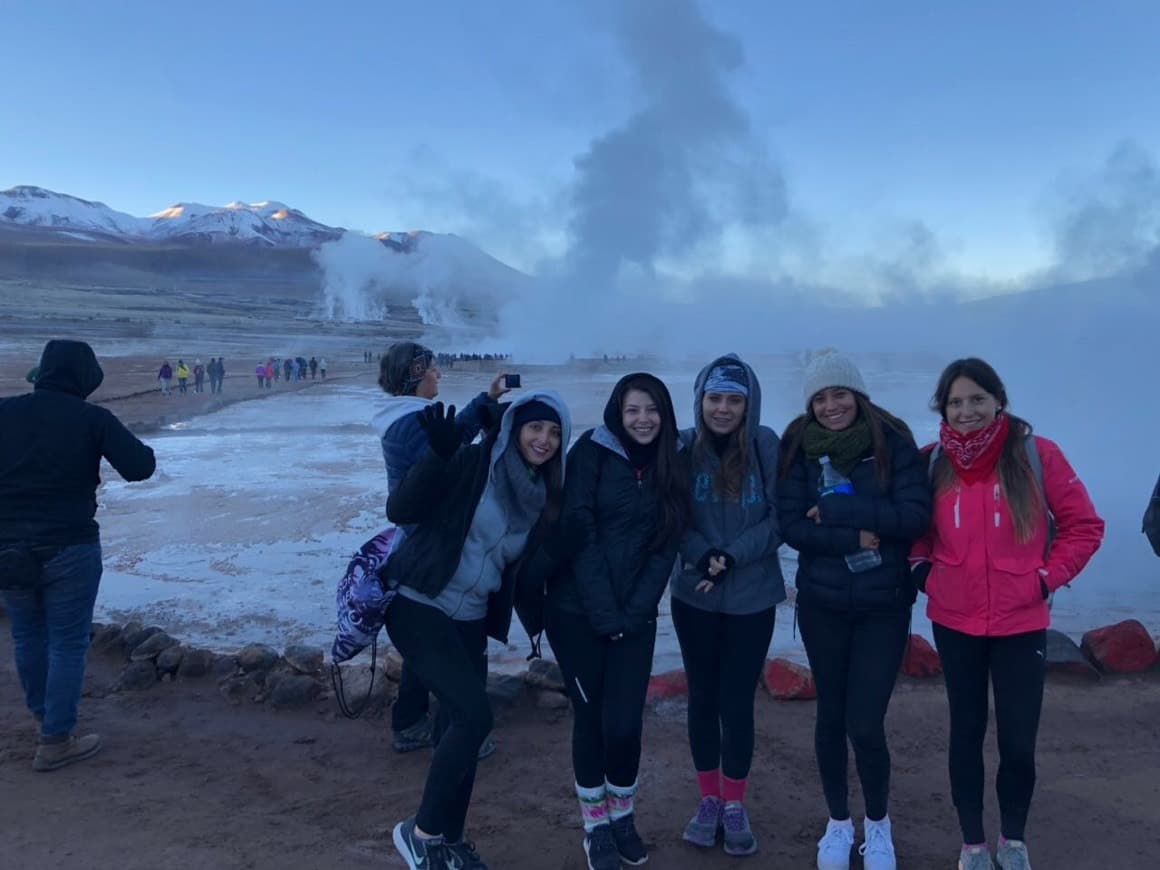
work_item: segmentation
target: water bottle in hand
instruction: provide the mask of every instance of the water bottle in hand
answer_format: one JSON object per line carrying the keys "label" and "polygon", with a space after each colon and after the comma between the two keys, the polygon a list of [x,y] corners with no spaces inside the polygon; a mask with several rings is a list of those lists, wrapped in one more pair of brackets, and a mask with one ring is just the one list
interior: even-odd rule
{"label": "water bottle in hand", "polygon": [[[829,456],[821,456],[819,460],[822,473],[819,483],[819,492],[821,497],[836,495],[848,495],[853,494],[855,490],[850,479],[843,475],[833,466]],[[874,549],[864,549],[845,557],[846,564],[851,572],[858,573],[868,571],[882,564],[882,558],[880,552]]]}

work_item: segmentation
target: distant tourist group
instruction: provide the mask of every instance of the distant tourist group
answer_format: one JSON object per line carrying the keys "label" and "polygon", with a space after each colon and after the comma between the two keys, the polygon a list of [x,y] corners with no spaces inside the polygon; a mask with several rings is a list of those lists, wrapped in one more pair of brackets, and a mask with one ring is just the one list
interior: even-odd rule
{"label": "distant tourist group", "polygon": [[308,373],[311,380],[326,379],[329,365],[325,357],[319,358],[313,356],[308,360],[300,356],[282,359],[270,357],[263,362],[259,362],[255,368],[255,374],[259,388],[269,389],[283,376],[287,384],[307,379]]}
{"label": "distant tourist group", "polygon": [[[204,366],[200,358],[195,360],[192,367],[179,358],[175,367],[167,359],[162,363],[157,376],[161,395],[170,396],[175,392],[180,395],[188,394],[191,384],[193,393],[204,393],[207,378],[210,393],[221,393],[226,372],[224,357],[212,358]],[[270,357],[256,365],[255,372],[258,388],[267,390],[284,376],[286,384],[308,379],[326,379],[330,364],[325,357],[312,357],[308,360],[300,356],[286,359]]]}
{"label": "distant tourist group", "polygon": [[200,358],[196,359],[191,367],[182,359],[178,360],[176,367],[172,366],[168,360],[163,361],[157,376],[161,394],[165,396],[171,396],[174,389],[173,382],[177,382],[176,390],[181,395],[187,394],[191,379],[194,393],[204,393],[205,383],[208,378],[210,393],[221,393],[226,371],[223,357],[211,358],[208,364],[203,364]]}
{"label": "distant tourist group", "polygon": [[[786,590],[777,550],[784,543],[798,552],[796,616],[817,689],[815,751],[826,816],[819,819],[818,870],[848,870],[856,844],[865,870],[897,868],[889,805],[891,766],[884,721],[907,644],[912,605],[921,592],[943,663],[949,716],[950,793],[961,829],[960,870],[1013,869],[1030,868],[1026,825],[1036,779],[1035,750],[1046,675],[1045,646],[1052,593],[1074,580],[1102,543],[1104,524],[1062,450],[1015,414],[1000,375],[980,358],[955,359],[939,377],[930,407],[941,418],[938,441],[920,450],[905,422],[871,401],[872,390],[853,360],[832,351],[817,355],[804,367],[799,413],[780,436],[762,422],[762,389],[755,371],[735,354],[711,359],[696,376],[693,418],[682,429],[664,381],[644,371],[624,376],[609,394],[601,424],[573,439],[570,410],[558,392],[530,385],[511,401],[503,373],[461,410],[439,402],[440,356],[416,342],[399,342],[380,355],[379,384],[389,395],[373,419],[388,475],[387,517],[397,528],[379,577],[385,605],[380,617],[405,662],[393,726],[399,750],[435,743],[417,812],[394,826],[393,845],[411,870],[487,867],[466,830],[478,763],[494,724],[486,690],[488,637],[507,643],[514,614],[538,648],[545,633],[563,675],[573,710],[571,763],[587,868],[605,870],[645,863],[650,853],[637,827],[642,728],[662,597],[667,590],[688,684],[690,818],[669,828],[694,847],[752,856],[759,848],[746,800],[754,751],[754,695]],[[0,462],[0,569],[26,703],[41,725],[34,769],[52,770],[96,754],[101,738],[74,733],[101,562],[94,493],[102,455],[128,480],[146,480],[155,470],[154,454],[107,411],[84,401],[103,377],[93,351],[83,342],[48,342],[33,392],[0,401],[0,436],[12,461]],[[984,825],[984,743],[991,685],[998,729],[1000,838],[992,851]],[[848,746],[852,745],[865,808],[858,831],[847,786]],[[428,691],[440,702],[435,723],[425,709]]]}

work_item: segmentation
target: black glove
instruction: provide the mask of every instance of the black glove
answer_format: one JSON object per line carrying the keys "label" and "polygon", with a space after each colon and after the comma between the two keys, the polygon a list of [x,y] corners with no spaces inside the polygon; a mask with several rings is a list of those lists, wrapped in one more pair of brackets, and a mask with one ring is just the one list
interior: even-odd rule
{"label": "black glove", "polygon": [[1039,583],[1041,592],[1043,600],[1047,601],[1050,596],[1050,590],[1044,579],[1040,576]]}
{"label": "black glove", "polygon": [[456,409],[454,405],[448,407],[445,416],[443,403],[437,402],[420,412],[419,423],[426,435],[432,451],[445,460],[451,458],[462,444],[462,433],[455,419]]}
{"label": "black glove", "polygon": [[[735,561],[731,555],[724,551],[719,549],[714,548],[707,551],[702,557],[697,564],[697,569],[703,578],[715,583],[720,583],[726,578],[730,570],[734,567]],[[726,570],[714,576],[709,576],[709,566],[712,558],[724,558],[726,565]]]}
{"label": "black glove", "polygon": [[928,578],[932,568],[932,563],[927,561],[916,564],[911,571],[912,582],[919,591],[925,592]]}

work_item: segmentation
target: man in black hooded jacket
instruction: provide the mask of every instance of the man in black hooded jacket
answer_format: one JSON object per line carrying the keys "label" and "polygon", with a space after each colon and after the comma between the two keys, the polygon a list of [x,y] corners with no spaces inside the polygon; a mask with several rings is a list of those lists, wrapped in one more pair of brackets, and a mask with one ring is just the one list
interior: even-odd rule
{"label": "man in black hooded jacket", "polygon": [[44,348],[33,392],[0,400],[0,585],[10,617],[16,662],[27,706],[41,724],[41,737],[32,766],[39,771],[53,770],[94,755],[101,748],[98,734],[74,735],[93,614],[102,568],[98,523],[94,519],[101,458],[105,459],[129,482],[148,479],[156,469],[153,451],[130,433],[110,411],[85,400],[103,381],[103,372],[90,345],[80,341],[52,340]]}

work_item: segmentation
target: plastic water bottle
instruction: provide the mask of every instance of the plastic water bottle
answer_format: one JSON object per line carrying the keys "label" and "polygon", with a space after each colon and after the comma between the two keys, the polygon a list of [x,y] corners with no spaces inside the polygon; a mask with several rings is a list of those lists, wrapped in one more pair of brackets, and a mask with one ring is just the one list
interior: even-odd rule
{"label": "plastic water bottle", "polygon": [[[837,495],[852,495],[855,491],[851,480],[834,468],[829,456],[823,456],[819,458],[822,474],[819,483],[819,493],[822,498]],[[850,572],[857,573],[868,571],[882,564],[881,554],[875,549],[863,549],[858,552],[844,557]]]}
{"label": "plastic water bottle", "polygon": [[819,458],[822,473],[818,491],[822,497],[837,494],[849,495],[855,492],[852,482],[835,469],[828,454]]}

